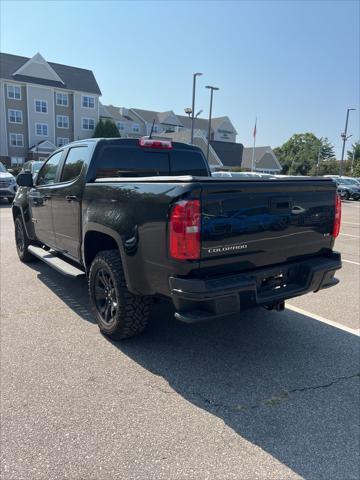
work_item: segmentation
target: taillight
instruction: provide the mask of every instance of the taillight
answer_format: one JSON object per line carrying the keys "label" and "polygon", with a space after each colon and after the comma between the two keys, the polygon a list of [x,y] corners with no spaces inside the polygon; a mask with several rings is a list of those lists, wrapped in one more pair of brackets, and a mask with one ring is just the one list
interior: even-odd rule
{"label": "taillight", "polygon": [[340,196],[336,193],[335,204],[335,211],[333,229],[332,235],[335,239],[339,234],[341,222],[341,200]]}
{"label": "taillight", "polygon": [[150,148],[167,149],[172,149],[172,145],[171,141],[165,140],[159,140],[151,139],[147,137],[142,137],[139,139],[139,143],[140,147]]}
{"label": "taillight", "polygon": [[173,206],[170,216],[169,227],[169,244],[170,256],[175,259],[182,260],[195,260],[200,258],[200,225],[201,217],[199,200],[191,200],[187,201],[180,201]]}

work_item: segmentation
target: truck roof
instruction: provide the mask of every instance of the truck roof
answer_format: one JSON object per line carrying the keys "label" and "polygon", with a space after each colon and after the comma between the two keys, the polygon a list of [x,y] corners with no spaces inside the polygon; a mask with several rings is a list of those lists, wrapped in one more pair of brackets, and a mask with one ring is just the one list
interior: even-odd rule
{"label": "truck roof", "polygon": [[[65,145],[68,147],[79,145],[90,144],[94,145],[95,144],[99,144],[120,145],[118,144],[125,145],[139,145],[139,138],[90,138],[88,139],[77,140]],[[179,142],[171,142],[173,149],[180,149],[202,151],[199,147],[190,144]],[[153,140],[157,140],[161,141],[162,140],[152,136]],[[143,138],[148,138],[147,136]]]}

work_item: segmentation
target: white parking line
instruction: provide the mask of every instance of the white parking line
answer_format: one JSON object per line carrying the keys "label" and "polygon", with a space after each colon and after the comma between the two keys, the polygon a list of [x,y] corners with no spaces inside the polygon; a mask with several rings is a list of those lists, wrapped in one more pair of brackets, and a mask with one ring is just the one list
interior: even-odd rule
{"label": "white parking line", "polygon": [[355,223],[343,221],[340,223],[342,224],[357,226],[360,226],[360,225],[359,223]]}
{"label": "white parking line", "polygon": [[342,262],[350,263],[351,264],[360,265],[360,263],[358,262],[347,260],[346,260],[342,258]]}
{"label": "white parking line", "polygon": [[355,238],[360,238],[360,236],[352,235],[348,234],[340,233],[341,236],[345,236]]}
{"label": "white parking line", "polygon": [[307,311],[297,307],[290,305],[286,305],[286,308],[300,314],[308,316],[316,320],[334,327],[357,336],[360,336],[360,329],[354,329],[350,328],[336,322],[334,322],[318,315]]}

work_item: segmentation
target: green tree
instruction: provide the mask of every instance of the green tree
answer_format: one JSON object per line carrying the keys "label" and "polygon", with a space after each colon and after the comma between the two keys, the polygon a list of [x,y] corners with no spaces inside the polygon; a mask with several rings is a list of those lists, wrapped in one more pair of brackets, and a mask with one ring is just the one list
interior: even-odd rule
{"label": "green tree", "polygon": [[93,137],[96,138],[100,138],[104,137],[104,123],[102,119],[100,119],[97,124],[94,131]]}
{"label": "green tree", "polygon": [[353,176],[359,178],[360,178],[360,161],[358,161],[356,165],[354,167]]}
{"label": "green tree", "polygon": [[311,176],[312,175],[338,175],[339,173],[340,166],[338,161],[334,159],[332,159],[328,160],[320,161],[319,167],[319,171],[317,171],[317,165],[314,165],[310,171]]}
{"label": "green tree", "polygon": [[318,138],[312,133],[303,133],[301,134],[295,134],[286,142],[280,147],[275,148],[274,152],[283,168],[282,173],[292,175],[304,175],[315,174],[319,153],[320,151],[320,160],[325,160],[327,161],[335,159],[334,148],[327,138]]}
{"label": "green tree", "polygon": [[101,119],[100,119],[95,128],[93,136],[95,138],[119,138],[120,134],[118,129],[114,122],[108,118],[105,122]]}
{"label": "green tree", "polygon": [[360,177],[360,142],[354,142],[356,143],[352,144],[352,149],[347,151],[347,159],[348,169],[350,174],[356,177]]}

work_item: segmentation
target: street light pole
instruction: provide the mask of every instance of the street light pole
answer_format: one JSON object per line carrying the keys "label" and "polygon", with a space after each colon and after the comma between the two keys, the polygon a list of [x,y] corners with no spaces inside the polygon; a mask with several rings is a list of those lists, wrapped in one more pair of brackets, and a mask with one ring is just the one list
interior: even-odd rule
{"label": "street light pole", "polygon": [[347,135],[348,122],[349,116],[349,112],[352,111],[357,110],[354,108],[348,108],[347,111],[346,118],[345,129],[344,133],[341,134],[341,138],[343,139],[343,143],[341,159],[340,166],[340,176],[344,175],[343,174],[343,162],[344,158],[345,146],[346,142],[349,137]]}
{"label": "street light pole", "polygon": [[199,76],[203,75],[203,74],[198,72],[193,74],[193,83],[192,102],[191,122],[191,136],[190,143],[193,144],[194,136],[194,118],[195,106],[195,102],[196,82],[196,77]]}
{"label": "street light pole", "polygon": [[210,102],[209,117],[208,134],[207,151],[206,158],[208,162],[209,152],[210,141],[211,131],[211,124],[212,112],[213,92],[215,90],[219,90],[219,88],[218,87],[210,86],[209,85],[205,87],[208,89],[210,89],[211,92],[210,97]]}

